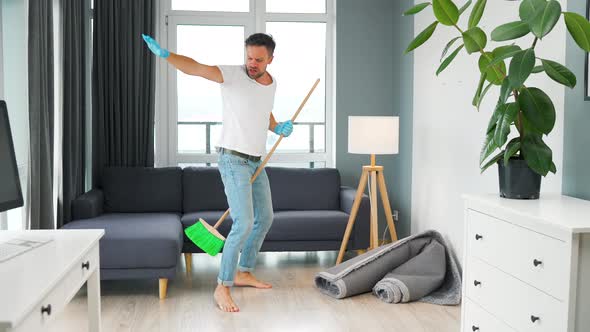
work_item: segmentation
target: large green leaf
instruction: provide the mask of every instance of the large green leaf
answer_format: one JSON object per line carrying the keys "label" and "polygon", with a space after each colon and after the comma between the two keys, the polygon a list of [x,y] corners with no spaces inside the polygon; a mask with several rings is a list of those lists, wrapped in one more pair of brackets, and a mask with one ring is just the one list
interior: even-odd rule
{"label": "large green leaf", "polygon": [[494,133],[492,132],[488,134],[487,133],[485,141],[480,154],[480,165],[498,148],[494,141],[493,136],[494,138]]}
{"label": "large green leaf", "polygon": [[535,54],[533,49],[529,48],[518,53],[513,57],[510,63],[508,79],[510,80],[510,85],[515,88],[519,88],[523,85],[526,80],[530,75],[534,67],[535,63]]}
{"label": "large green leaf", "polygon": [[479,112],[480,106],[485,96],[490,89],[494,84],[493,83],[489,83],[483,90],[480,95],[477,101],[476,105],[475,105]]}
{"label": "large green leaf", "polygon": [[471,5],[472,1],[473,0],[468,0],[459,10],[459,15],[462,15],[469,6]]}
{"label": "large green leaf", "polygon": [[521,150],[523,156],[528,165],[532,170],[545,177],[552,167],[552,151],[543,141],[541,135],[525,135],[522,141]]}
{"label": "large green leaf", "polygon": [[519,51],[522,49],[517,45],[512,44],[510,45],[500,46],[495,48],[492,52],[494,56],[494,58],[500,57],[505,58],[512,56],[515,52]]}
{"label": "large green leaf", "polygon": [[537,66],[535,66],[532,71],[532,73],[539,73],[544,71],[544,67],[541,65]]}
{"label": "large green leaf", "polygon": [[515,21],[501,25],[497,27],[492,31],[491,35],[491,39],[495,41],[503,41],[515,39],[522,37],[526,35],[530,32],[530,26],[525,22],[519,21]]}
{"label": "large green leaf", "polygon": [[500,85],[505,76],[506,71],[506,67],[505,63],[501,62],[493,66],[489,66],[490,62],[494,60],[492,52],[486,52],[479,57],[478,64],[481,73],[482,72],[488,73],[486,79],[496,85]]}
{"label": "large green leaf", "polygon": [[487,44],[487,37],[484,31],[478,27],[474,27],[462,33],[465,47],[468,53],[471,54],[475,52],[479,52],[479,51],[484,49]]}
{"label": "large green leaf", "polygon": [[441,55],[440,61],[442,61],[445,57],[448,51],[453,44],[458,40],[462,38],[463,37],[459,36],[454,38],[448,42],[443,50],[442,54]]}
{"label": "large green leaf", "polygon": [[541,136],[542,134],[543,136],[543,132],[536,127],[524,116],[523,117],[519,117],[518,119],[521,124],[523,130],[525,134],[532,135],[532,134]]}
{"label": "large green leaf", "polygon": [[419,34],[416,37],[409,45],[405,52],[406,53],[408,53],[412,51],[426,42],[432,35],[435,30],[437,25],[438,25],[438,22],[434,22],[430,25],[424,30]]}
{"label": "large green leaf", "polygon": [[505,113],[506,109],[508,106],[508,104],[498,103],[489,121],[488,126],[486,132],[486,136],[487,134],[491,134],[493,135],[498,122],[498,120],[503,113]]}
{"label": "large green leaf", "polygon": [[486,6],[487,0],[477,0],[477,1],[472,10],[468,23],[468,28],[472,28],[478,25],[484,12]]}
{"label": "large green leaf", "polygon": [[563,14],[568,31],[580,48],[581,48],[587,52],[590,52],[590,22],[580,15],[576,13],[567,12]]}
{"label": "large green leaf", "polygon": [[558,83],[562,84],[571,88],[574,88],[576,84],[576,76],[569,69],[562,65],[556,62],[549,60],[541,59],[544,69],[548,76]]}
{"label": "large green leaf", "polygon": [[554,0],[552,0],[546,3],[540,15],[532,19],[532,20],[529,24],[532,32],[536,37],[541,38],[548,34],[551,31],[558,21],[561,14],[561,6],[559,2]]}
{"label": "large green leaf", "polygon": [[504,79],[501,86],[499,98],[499,103],[504,104],[505,104],[509,97],[512,91],[511,88],[510,83],[508,79]]}
{"label": "large green leaf", "polygon": [[506,143],[508,135],[510,132],[510,128],[513,122],[514,122],[519,111],[519,105],[516,103],[509,103],[505,109],[505,111],[501,113],[498,119],[494,135],[494,141],[498,147],[502,147]]}
{"label": "large green leaf", "polygon": [[486,169],[495,164],[501,159],[504,154],[504,151],[502,151],[500,152],[489,160],[485,165],[481,166],[481,173],[483,173]]}
{"label": "large green leaf", "polygon": [[519,16],[521,21],[529,23],[534,19],[539,16],[547,5],[547,0],[523,0],[519,8]]}
{"label": "large green leaf", "polygon": [[504,155],[504,165],[508,166],[508,163],[509,159],[513,156],[519,151],[521,146],[520,137],[516,137],[509,142],[506,147]]}
{"label": "large green leaf", "polygon": [[436,73],[437,77],[443,70],[445,70],[447,67],[453,60],[457,55],[464,45],[460,45],[459,47],[444,60],[439,67]]}
{"label": "large green leaf", "polygon": [[488,65],[488,67],[495,66],[497,63],[504,62],[502,61],[513,56],[521,51],[520,47],[516,45],[509,45],[505,46],[502,46],[497,48],[492,51],[493,59]]}
{"label": "large green leaf", "polygon": [[473,98],[472,103],[473,106],[477,106],[483,87],[484,84],[486,80],[486,73],[482,73],[480,76],[480,78],[476,92]]}
{"label": "large green leaf", "polygon": [[459,11],[457,7],[452,0],[433,0],[433,8],[434,14],[437,19],[440,23],[444,25],[451,26],[455,25],[458,21],[459,15]]}
{"label": "large green leaf", "polygon": [[413,15],[420,12],[421,11],[431,4],[428,2],[424,2],[426,3],[421,3],[409,9],[403,13],[403,16]]}
{"label": "large green leaf", "polygon": [[523,112],[524,117],[529,121],[531,125],[539,131],[545,134],[549,134],[553,128],[555,123],[556,115],[554,106],[550,98],[542,90],[533,87],[529,88],[524,87],[520,90],[519,101],[520,107]]}

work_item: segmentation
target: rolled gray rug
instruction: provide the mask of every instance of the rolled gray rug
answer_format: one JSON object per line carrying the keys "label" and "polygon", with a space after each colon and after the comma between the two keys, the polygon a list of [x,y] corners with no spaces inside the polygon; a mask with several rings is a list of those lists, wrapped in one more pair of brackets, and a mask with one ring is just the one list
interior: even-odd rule
{"label": "rolled gray rug", "polygon": [[[461,274],[456,258],[440,233],[430,230],[421,233],[412,235],[393,243],[376,248],[316,274],[314,281],[316,287],[324,294],[339,299],[372,291],[374,286],[397,268],[416,257],[416,262],[410,263],[404,268],[389,276],[401,282],[390,283],[390,279],[383,280],[378,289],[384,290],[381,296],[385,300],[391,299],[392,303],[398,297],[400,301],[416,299],[423,302],[445,305],[455,305],[461,303]],[[438,282],[438,277],[442,273],[442,282]],[[440,256],[440,246],[444,249]],[[417,257],[422,253],[424,257]]]}
{"label": "rolled gray rug", "polygon": [[390,272],[373,287],[373,294],[383,301],[390,303],[403,303],[417,300],[427,295],[440,287],[444,279],[446,273],[445,254],[445,247],[434,239],[424,247],[421,252]]}

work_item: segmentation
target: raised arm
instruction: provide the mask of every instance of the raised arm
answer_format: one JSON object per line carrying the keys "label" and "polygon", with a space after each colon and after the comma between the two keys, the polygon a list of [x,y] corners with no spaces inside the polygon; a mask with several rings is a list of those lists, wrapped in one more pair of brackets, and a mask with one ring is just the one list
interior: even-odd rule
{"label": "raised arm", "polygon": [[165,59],[176,68],[186,74],[195,76],[199,76],[218,83],[223,83],[223,77],[220,69],[216,66],[211,66],[200,63],[189,57],[170,52],[166,49],[162,48],[152,37],[142,34],[144,40],[151,51],[156,55]]}

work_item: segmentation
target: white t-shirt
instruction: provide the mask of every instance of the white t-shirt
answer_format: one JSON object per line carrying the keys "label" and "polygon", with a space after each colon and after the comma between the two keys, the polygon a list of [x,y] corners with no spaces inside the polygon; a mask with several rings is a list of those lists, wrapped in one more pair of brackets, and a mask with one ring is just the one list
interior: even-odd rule
{"label": "white t-shirt", "polygon": [[224,82],[220,85],[221,89],[223,113],[221,134],[217,146],[237,151],[254,156],[262,156],[266,151],[266,143],[271,112],[273,108],[276,88],[275,80],[269,85],[263,85],[248,76],[243,65],[237,66],[218,66],[222,74]]}

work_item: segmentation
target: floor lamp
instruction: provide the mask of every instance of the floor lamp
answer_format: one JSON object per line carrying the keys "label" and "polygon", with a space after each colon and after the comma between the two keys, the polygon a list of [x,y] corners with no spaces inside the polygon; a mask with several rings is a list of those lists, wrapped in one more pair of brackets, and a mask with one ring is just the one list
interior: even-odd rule
{"label": "floor lamp", "polygon": [[340,249],[336,264],[341,263],[345,252],[367,182],[370,176],[370,241],[369,250],[378,247],[378,222],[377,199],[377,186],[379,189],[392,241],[397,241],[397,237],[383,173],[383,167],[375,164],[375,155],[386,155],[397,154],[399,150],[399,117],[389,116],[349,116],[348,129],[348,152],[354,154],[370,154],[371,165],[362,166],[362,172],[355,198]]}

